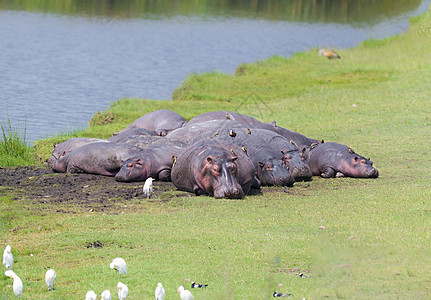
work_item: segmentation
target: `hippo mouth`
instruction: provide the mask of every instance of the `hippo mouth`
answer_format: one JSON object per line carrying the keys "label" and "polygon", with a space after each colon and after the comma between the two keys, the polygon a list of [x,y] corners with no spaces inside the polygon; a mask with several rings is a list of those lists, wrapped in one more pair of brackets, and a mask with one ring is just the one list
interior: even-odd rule
{"label": "hippo mouth", "polygon": [[366,174],[368,178],[377,178],[379,175],[379,173],[377,169],[373,168],[370,172],[366,172],[368,173]]}

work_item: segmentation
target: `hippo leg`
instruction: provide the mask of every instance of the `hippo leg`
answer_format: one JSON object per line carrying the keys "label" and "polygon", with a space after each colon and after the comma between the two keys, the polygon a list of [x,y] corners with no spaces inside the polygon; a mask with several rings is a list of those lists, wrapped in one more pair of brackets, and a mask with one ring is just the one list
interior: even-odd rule
{"label": "hippo leg", "polygon": [[336,172],[335,171],[334,169],[328,166],[326,166],[323,170],[322,174],[321,172],[321,177],[326,178],[330,178],[334,177]]}
{"label": "hippo leg", "polygon": [[260,189],[261,187],[261,181],[255,176],[251,187],[256,189]]}
{"label": "hippo leg", "polygon": [[167,169],[163,169],[165,170],[161,170],[158,174],[158,177],[160,181],[171,181],[171,172],[170,168],[169,170]]}

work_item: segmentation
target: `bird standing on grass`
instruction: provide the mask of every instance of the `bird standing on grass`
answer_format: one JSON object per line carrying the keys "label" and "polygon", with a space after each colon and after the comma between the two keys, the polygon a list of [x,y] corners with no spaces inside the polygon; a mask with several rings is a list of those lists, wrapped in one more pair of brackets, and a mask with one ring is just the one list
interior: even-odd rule
{"label": "bird standing on grass", "polygon": [[46,272],[45,279],[45,280],[48,290],[52,290],[53,288],[54,281],[56,277],[56,273],[54,269],[50,269]]}
{"label": "bird standing on grass", "polygon": [[293,294],[278,293],[280,292],[274,291],[273,296],[274,297],[289,297]]}
{"label": "bird standing on grass", "polygon": [[22,295],[23,289],[23,285],[22,281],[19,276],[15,274],[12,270],[8,270],[5,272],[5,276],[12,278],[14,280],[13,283],[13,290],[14,294],[18,297],[21,297]]}
{"label": "bird standing on grass", "polygon": [[157,286],[156,290],[155,291],[155,300],[164,300],[165,296],[165,291],[162,285],[162,283],[158,283]]}
{"label": "bird standing on grass", "polygon": [[111,294],[109,290],[104,290],[101,295],[101,299],[104,300],[111,300],[112,298]]}
{"label": "bird standing on grass", "polygon": [[320,49],[319,52],[319,56],[323,55],[327,57],[329,59],[338,59],[336,58],[340,59],[341,57],[334,51],[322,49]]}
{"label": "bird standing on grass", "polygon": [[7,270],[12,269],[13,263],[13,256],[11,252],[11,246],[9,245],[7,245],[3,253],[3,263],[6,269]]}
{"label": "bird standing on grass", "polygon": [[181,300],[193,300],[194,298],[190,291],[189,290],[185,290],[183,286],[180,286],[177,290],[180,295]]}
{"label": "bird standing on grass", "polygon": [[152,184],[153,178],[149,177],[151,178],[147,178],[145,182],[143,187],[143,191],[145,198],[151,198],[153,190],[153,182]]}
{"label": "bird standing on grass", "polygon": [[118,282],[117,286],[118,290],[118,296],[120,300],[125,300],[127,298],[128,294],[128,287],[124,284],[122,282]]}
{"label": "bird standing on grass", "polygon": [[90,290],[92,291],[88,291],[86,294],[86,298],[84,299],[89,300],[95,300],[97,299],[97,295],[94,291]]}
{"label": "bird standing on grass", "polygon": [[120,257],[114,259],[113,260],[110,264],[110,268],[119,272],[120,276],[120,279],[122,274],[126,274],[127,276],[127,267],[126,263],[124,259]]}
{"label": "bird standing on grass", "polygon": [[200,284],[194,282],[194,280],[191,284],[191,288],[205,288],[209,285],[205,284]]}

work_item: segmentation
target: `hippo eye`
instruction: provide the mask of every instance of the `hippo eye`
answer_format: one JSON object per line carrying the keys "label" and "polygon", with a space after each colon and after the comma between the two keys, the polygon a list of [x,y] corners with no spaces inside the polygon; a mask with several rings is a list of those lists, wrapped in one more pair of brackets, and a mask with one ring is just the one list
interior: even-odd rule
{"label": "hippo eye", "polygon": [[354,158],[355,162],[358,162],[359,158],[360,157],[356,156]]}
{"label": "hippo eye", "polygon": [[128,168],[132,168],[133,167],[133,163],[128,163],[127,166]]}
{"label": "hippo eye", "polygon": [[361,160],[361,164],[366,165],[367,164],[366,160]]}
{"label": "hippo eye", "polygon": [[266,169],[271,171],[273,168],[272,164],[267,164],[266,168],[268,168]]}

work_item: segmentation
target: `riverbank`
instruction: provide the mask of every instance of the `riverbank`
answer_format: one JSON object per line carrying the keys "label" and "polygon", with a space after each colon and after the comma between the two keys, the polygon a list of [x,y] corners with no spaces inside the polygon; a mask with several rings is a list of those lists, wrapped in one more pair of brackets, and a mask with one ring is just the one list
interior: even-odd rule
{"label": "riverbank", "polygon": [[[62,201],[61,190],[55,201],[43,201],[52,189],[62,187],[61,176],[68,185],[73,176],[43,172],[20,179],[25,183],[35,179],[53,183],[34,193],[35,185],[0,186],[1,245],[11,244],[16,261],[14,268],[25,284],[24,296],[38,295],[42,298],[83,296],[90,288],[99,293],[107,287],[114,293],[118,277],[107,265],[118,255],[127,260],[129,273],[121,280],[129,286],[130,299],[151,298],[157,283],[162,281],[170,298],[177,297],[176,288],[194,281],[209,284],[206,290],[191,290],[196,299],[263,299],[271,297],[274,290],[291,293],[296,298],[426,298],[430,293],[431,271],[425,267],[430,261],[429,251],[431,199],[429,143],[431,139],[431,71],[429,14],[413,20],[410,32],[380,41],[368,41],[357,47],[339,52],[341,59],[334,62],[318,55],[318,48],[289,58],[275,57],[252,64],[239,66],[234,76],[217,73],[191,75],[175,93],[173,101],[152,101],[140,99],[124,99],[113,104],[108,110],[95,114],[89,127],[84,131],[38,141],[34,147],[40,162],[49,156],[53,144],[77,136],[107,138],[147,112],[164,108],[174,110],[188,119],[203,112],[214,110],[234,110],[269,122],[275,120],[279,125],[312,137],[349,145],[357,152],[372,159],[381,174],[376,180],[343,178],[329,179],[314,178],[311,182],[297,184],[286,193],[281,188],[266,188],[239,201],[187,196],[172,190],[160,190],[155,199],[142,199],[139,186],[110,184],[109,177],[99,184],[90,179],[65,193]],[[51,267],[57,270],[56,289],[49,294],[43,282],[44,272]],[[11,296],[11,280],[3,277],[0,281],[1,295]],[[91,198],[90,194],[102,194],[105,186],[108,192],[122,191],[112,196]],[[79,202],[81,196],[93,200],[85,203]],[[298,273],[305,273],[312,278],[301,278]]]}

